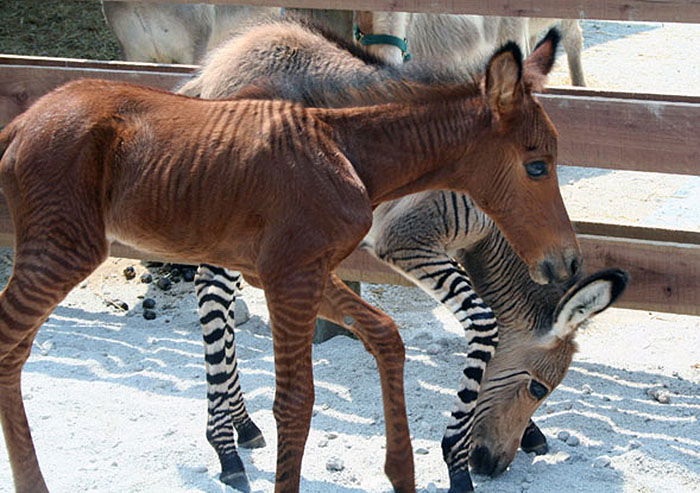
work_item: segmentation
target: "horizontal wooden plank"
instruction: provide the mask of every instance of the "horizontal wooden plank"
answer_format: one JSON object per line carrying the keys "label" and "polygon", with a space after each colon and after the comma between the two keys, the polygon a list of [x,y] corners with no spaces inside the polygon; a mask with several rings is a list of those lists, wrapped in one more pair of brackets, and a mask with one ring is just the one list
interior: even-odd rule
{"label": "horizontal wooden plank", "polygon": [[700,121],[700,103],[649,101],[608,97],[598,97],[556,94],[542,94],[540,100],[560,133],[559,152],[559,164],[616,169],[685,174],[700,174],[700,141],[697,137],[697,126]]}
{"label": "horizontal wooden plank", "polygon": [[[638,309],[696,315],[700,315],[700,246],[696,244],[686,244],[589,235],[579,235],[588,273],[608,267],[620,267],[630,272],[632,281],[626,293],[617,306]],[[390,284],[412,285],[409,281],[385,264],[363,251],[356,251],[342,263],[337,273],[345,280]],[[0,246],[11,246],[13,242],[12,226],[4,197],[0,196]],[[128,258],[167,261],[175,261],[179,259],[154,256],[120,244],[113,244],[110,255]]]}
{"label": "horizontal wooden plank", "polygon": [[[535,2],[526,2],[515,0],[490,1],[476,0],[432,0],[428,2],[419,0],[197,0],[201,3],[261,6],[275,6],[321,9],[391,11],[420,12],[444,12],[489,15],[593,19],[636,21],[651,21],[700,23],[700,2],[693,0],[541,0]],[[189,3],[193,0],[154,0],[159,2],[172,3]]]}
{"label": "horizontal wooden plank", "polygon": [[[620,97],[615,97],[615,93],[607,92],[607,96],[592,95],[591,91],[557,89],[556,94],[543,94],[540,98],[561,134],[559,154],[561,164],[631,170],[687,174],[700,174],[700,141],[697,137],[697,125],[700,120],[700,102],[699,98],[668,97],[668,101],[658,100],[659,95],[640,95],[654,100],[635,99],[628,93],[620,93]],[[117,70],[109,63],[97,62],[92,65],[86,62],[62,59],[40,63],[33,57],[25,64],[25,56],[15,65],[9,57],[1,57],[0,62],[0,127],[27,108],[34,100],[50,90],[70,80],[86,77],[95,77],[135,82],[162,88],[173,88],[183,81],[194,68],[186,65],[180,70],[169,64],[166,71],[160,71],[157,64],[138,64],[134,67],[122,63]]]}
{"label": "horizontal wooden plank", "polygon": [[663,228],[651,227],[646,227],[635,225],[608,223],[600,223],[585,221],[573,221],[575,231],[579,234],[586,234],[591,235],[654,241],[680,243],[700,246],[700,231],[675,230]]}
{"label": "horizontal wooden plank", "polygon": [[72,68],[116,70],[126,70],[144,72],[169,72],[183,74],[187,74],[192,72],[199,67],[195,65],[151,63],[143,62],[132,62],[116,60],[101,60],[70,58],[37,56],[30,56],[6,54],[0,54],[0,69],[2,65],[21,65]]}
{"label": "horizontal wooden plank", "polygon": [[587,272],[610,267],[618,267],[627,270],[631,277],[631,282],[617,306],[645,310],[695,315],[700,315],[700,246],[675,243],[604,237],[588,235],[579,235],[579,239],[584,255]]}
{"label": "horizontal wooden plank", "polygon": [[[666,242],[659,242],[588,235],[579,235],[579,239],[584,256],[587,273],[614,267],[626,269],[631,275],[631,283],[622,298],[616,303],[618,307],[693,315],[700,315],[700,246]],[[410,285],[410,282],[385,264],[381,263],[366,252],[356,251],[340,265],[338,272],[343,279],[388,284]]]}

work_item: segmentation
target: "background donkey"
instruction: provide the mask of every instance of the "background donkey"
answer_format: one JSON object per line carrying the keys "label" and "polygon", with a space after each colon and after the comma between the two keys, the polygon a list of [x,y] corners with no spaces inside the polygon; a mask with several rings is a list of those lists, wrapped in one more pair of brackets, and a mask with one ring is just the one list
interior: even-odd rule
{"label": "background donkey", "polygon": [[[471,376],[463,385],[459,410],[473,410],[475,396],[466,393],[467,388],[478,392],[479,373],[492,353],[496,335],[493,314],[471,288],[466,274],[451,258],[455,252],[479,242],[491,232],[503,239],[491,221],[465,196],[441,192],[430,192],[384,204],[375,210],[371,244],[375,253],[412,279],[453,311],[465,328],[465,335],[479,346],[464,373]],[[198,76],[184,85],[181,91],[187,94],[210,98],[229,98],[247,86],[276,75],[265,87],[264,94],[306,102],[313,105],[342,106],[365,100],[364,92],[348,92],[344,85],[370,85],[394,77],[397,70],[321,31],[316,27],[285,20],[252,29],[229,41],[210,56]],[[209,419],[208,436],[219,436],[220,444],[212,443],[217,450],[233,447],[233,425],[239,430],[240,446],[260,445],[265,442],[246,412],[238,379],[233,338],[233,297],[239,277],[235,273],[203,264],[197,272],[197,289],[200,316],[208,354],[220,354],[216,359],[229,364],[207,365],[210,380],[220,382],[215,389],[210,383]],[[519,278],[510,280],[510,270],[493,269],[483,275],[486,283],[496,283],[505,288],[495,294],[487,292],[487,296],[503,304],[508,300],[520,299],[509,312],[497,313],[505,318],[504,327],[517,335],[508,339],[524,355],[539,351],[529,334],[536,328],[543,331],[552,327],[554,310],[564,292],[563,288],[540,288]],[[512,398],[496,409],[483,410],[481,416],[495,414],[524,416],[525,422],[515,421],[506,429],[489,427],[487,436],[498,445],[513,433],[522,435],[528,420],[537,407]],[[455,473],[466,469],[468,423],[461,415],[448,429],[446,459]],[[562,379],[571,360],[561,357],[560,347],[542,355],[558,378],[545,380],[551,391]],[[546,442],[533,423],[523,446],[541,452],[546,450]],[[497,257],[475,255],[485,263],[503,260],[498,265],[510,265],[518,258],[512,251],[501,248]],[[609,305],[596,306],[590,302],[580,306],[590,315]],[[523,374],[537,375],[524,357],[519,363]],[[467,476],[455,479],[454,485],[467,483]],[[413,66],[408,75],[422,74]],[[512,354],[513,349],[505,349],[505,355]]]}
{"label": "background donkey", "polygon": [[[487,57],[493,50],[511,40],[517,42],[526,54],[535,44],[539,35],[552,26],[559,28],[566,53],[572,84],[576,86],[586,86],[581,61],[583,38],[578,20],[535,18],[363,11],[355,13],[355,22],[358,41],[367,47],[368,51],[388,63],[401,64],[408,53],[415,59],[438,61],[453,68],[463,69],[465,61]],[[280,10],[276,8],[226,6],[199,4],[172,5],[161,3],[102,1],[105,19],[116,36],[126,60],[133,61],[194,64],[201,63],[205,55],[241,28],[241,22],[251,17],[275,14]],[[313,18],[343,38],[351,36],[351,13],[342,11],[298,9],[285,9],[297,15],[302,13]],[[386,38],[381,40],[371,39],[376,34],[389,35],[395,43],[387,44]],[[410,47],[406,49],[403,40],[407,40]]]}
{"label": "background donkey", "polygon": [[124,58],[131,61],[166,63],[195,64],[200,62],[205,54],[227,39],[243,20],[255,15],[274,14],[278,12],[279,8],[250,7],[197,4],[173,4],[137,2],[103,1],[103,11],[107,22],[117,38]]}
{"label": "background donkey", "polygon": [[[370,52],[388,63],[399,65],[409,56],[417,60],[430,60],[453,69],[461,66],[464,60],[481,59],[495,48],[511,40],[517,42],[526,53],[534,46],[539,35],[553,26],[559,27],[567,56],[572,85],[585,86],[585,81],[581,61],[583,38],[581,29],[577,20],[465,15],[362,11],[356,13],[356,37]],[[380,38],[375,35],[389,35]]]}

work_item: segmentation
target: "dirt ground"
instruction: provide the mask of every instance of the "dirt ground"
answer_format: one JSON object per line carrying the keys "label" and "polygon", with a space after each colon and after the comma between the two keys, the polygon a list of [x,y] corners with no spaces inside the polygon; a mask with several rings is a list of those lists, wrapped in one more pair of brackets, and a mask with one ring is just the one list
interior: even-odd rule
{"label": "dirt ground", "polygon": [[[168,293],[137,281],[144,268],[125,259],[111,259],[69,295],[40,331],[24,375],[25,401],[39,457],[51,491],[162,492],[219,492],[218,461],[203,435],[206,419],[205,385],[201,344],[191,283],[178,283]],[[700,492],[700,317],[613,309],[601,315],[576,337],[581,347],[566,379],[534,416],[549,440],[551,452],[538,458],[519,452],[509,470],[497,479],[474,477],[479,492]],[[316,403],[303,469],[302,492],[389,492],[391,487],[382,473],[383,422],[375,364],[357,341],[339,337],[314,348]],[[364,284],[365,297],[397,319],[407,346],[406,388],[419,488],[425,492],[446,492],[447,474],[441,458],[440,442],[464,358],[464,340],[449,313],[416,288]],[[700,26],[617,23],[586,21],[584,67],[591,86],[650,92],[697,94],[700,89],[700,64],[694,63]],[[699,178],[564,167],[560,173],[563,194],[573,217],[700,230]],[[270,411],[274,392],[273,360],[268,316],[261,291],[247,287],[244,293],[252,318],[239,328],[237,337],[243,385],[250,411],[267,438],[268,447],[242,454],[255,493],[273,491],[276,428]],[[0,492],[11,492],[11,475],[4,447],[0,447]],[[156,298],[158,318],[144,321],[140,304],[144,297]],[[651,388],[665,388],[672,398],[668,404],[660,404],[646,393]],[[0,253],[0,276],[7,276],[12,259],[7,248]],[[578,446],[570,446],[555,437],[563,430],[580,439]],[[120,273],[126,266],[135,265],[137,278],[127,282]],[[560,61],[553,82],[566,82],[566,66]],[[343,470],[332,472],[325,467],[337,458]],[[126,302],[128,310],[116,308],[115,300]],[[0,37],[0,52],[7,52],[5,42]]]}

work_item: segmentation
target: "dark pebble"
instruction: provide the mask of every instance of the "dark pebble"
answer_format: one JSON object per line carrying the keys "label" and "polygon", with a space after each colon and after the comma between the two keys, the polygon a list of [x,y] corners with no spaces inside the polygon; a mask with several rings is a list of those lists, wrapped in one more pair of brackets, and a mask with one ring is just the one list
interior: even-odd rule
{"label": "dark pebble", "polygon": [[197,272],[193,269],[188,269],[183,272],[183,278],[185,282],[193,282],[195,277],[195,272]]}
{"label": "dark pebble", "polygon": [[156,318],[156,312],[152,310],[148,309],[145,309],[143,313],[143,317],[147,320],[152,320]]}
{"label": "dark pebble", "polygon": [[143,273],[140,279],[142,283],[151,283],[153,279],[152,275],[149,273]]}
{"label": "dark pebble", "polygon": [[123,274],[126,279],[129,280],[134,279],[136,275],[136,272],[133,266],[128,266],[123,270]]}
{"label": "dark pebble", "polygon": [[172,278],[181,276],[181,272],[179,268],[173,266],[170,271],[170,274]]}
{"label": "dark pebble", "polygon": [[145,298],[142,303],[142,307],[146,309],[151,309],[155,308],[156,304],[156,301],[152,298]]}
{"label": "dark pebble", "polygon": [[165,277],[162,277],[158,280],[157,284],[159,288],[165,291],[169,290],[171,288],[172,284],[171,280]]}

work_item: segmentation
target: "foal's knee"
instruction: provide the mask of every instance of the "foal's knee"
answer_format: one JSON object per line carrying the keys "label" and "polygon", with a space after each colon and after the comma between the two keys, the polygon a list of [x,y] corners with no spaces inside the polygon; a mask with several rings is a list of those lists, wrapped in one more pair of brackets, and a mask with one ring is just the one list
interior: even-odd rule
{"label": "foal's knee", "polygon": [[389,316],[383,315],[380,320],[375,331],[373,333],[376,342],[375,346],[380,352],[380,354],[375,354],[376,357],[382,356],[386,357],[389,356],[393,359],[403,362],[405,358],[405,347],[396,324]]}

